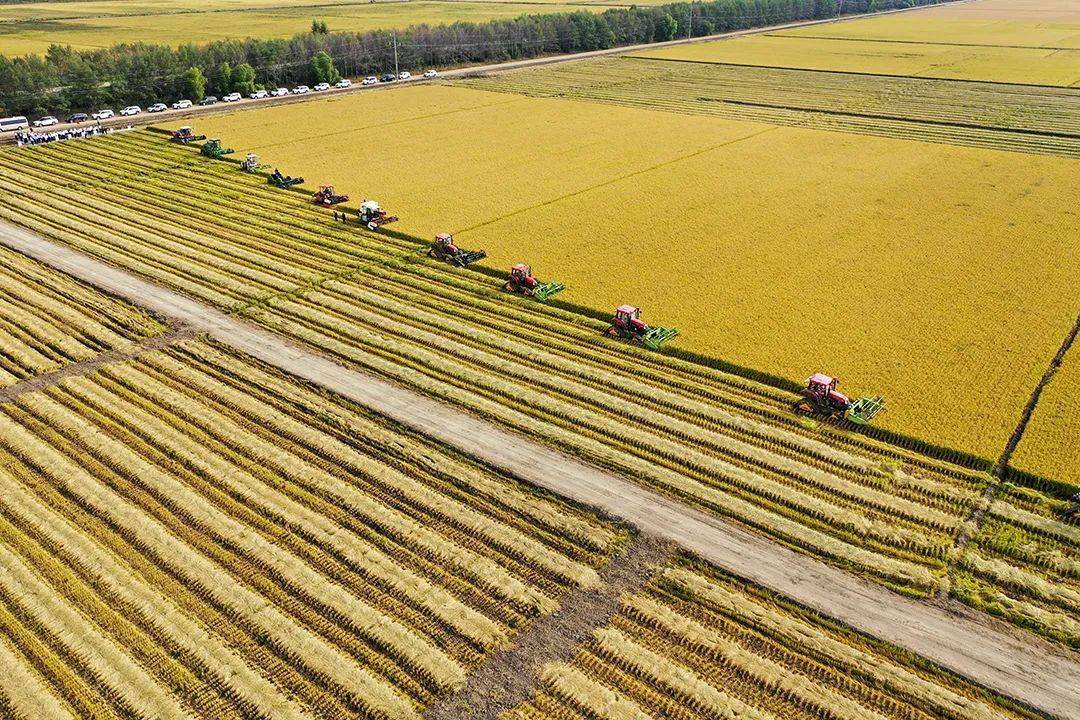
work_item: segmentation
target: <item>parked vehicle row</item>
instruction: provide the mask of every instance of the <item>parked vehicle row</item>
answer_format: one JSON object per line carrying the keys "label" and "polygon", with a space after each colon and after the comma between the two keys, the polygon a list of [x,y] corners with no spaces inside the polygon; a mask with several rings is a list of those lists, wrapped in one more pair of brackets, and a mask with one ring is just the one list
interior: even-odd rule
{"label": "parked vehicle row", "polygon": [[[331,90],[331,84],[323,82],[311,87],[304,85],[299,85],[291,89],[282,87],[270,90],[259,89],[249,95],[249,99],[256,100],[272,97],[282,97],[291,94],[297,95]],[[66,116],[65,123],[81,123],[92,119],[99,121],[115,117],[116,113],[110,109],[102,109],[89,115],[85,113],[74,113]],[[397,74],[387,73],[379,77],[369,75],[363,79],[360,84],[365,86],[413,79],[410,71],[402,71]],[[168,106],[164,103],[158,102],[147,107],[145,112],[152,113],[164,112],[169,109],[182,110],[193,107],[194,103],[187,99],[180,99]],[[224,102],[229,103],[243,100],[243,94],[236,92],[232,92],[221,97],[207,96],[198,101],[197,105],[204,106]],[[31,127],[24,116],[8,118],[0,118],[0,130],[11,130]],[[39,128],[56,125],[61,122],[58,117],[49,115],[33,120],[32,127]],[[143,110],[140,106],[130,105],[119,111],[120,116],[133,116],[141,114]],[[353,82],[348,79],[343,79],[333,84],[335,89],[345,89],[353,86]],[[434,70],[429,70],[423,73],[423,78],[435,78],[439,74]]]}

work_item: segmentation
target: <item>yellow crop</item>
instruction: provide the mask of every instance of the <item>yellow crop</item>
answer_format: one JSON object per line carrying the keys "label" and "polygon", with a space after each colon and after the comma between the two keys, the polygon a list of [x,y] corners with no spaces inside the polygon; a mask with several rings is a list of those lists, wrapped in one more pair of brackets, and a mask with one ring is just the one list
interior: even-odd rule
{"label": "yellow crop", "polygon": [[1067,0],[1028,0],[1018,3],[1007,0],[983,0],[967,3],[953,3],[917,11],[813,26],[708,43],[677,46],[638,53],[640,57],[856,72],[1071,86],[1080,82],[1080,6]]}
{"label": "yellow crop", "polygon": [[799,381],[818,369],[839,375],[850,393],[883,393],[891,406],[880,422],[890,428],[993,458],[1001,452],[1029,395],[1076,313],[1068,287],[1079,266],[1072,240],[1079,231],[1070,190],[1080,182],[1078,165],[1062,159],[806,130],[551,99],[524,98],[442,86],[335,99],[332,113],[320,102],[210,118],[198,128],[261,154],[264,160],[315,183],[332,182],[355,199],[374,197],[403,220],[397,227],[426,239],[441,230],[455,232],[464,246],[486,248],[494,268],[529,260],[542,279],[556,278],[570,286],[563,298],[606,311],[625,301],[643,306],[647,321],[681,328],[680,346]]}
{"label": "yellow crop", "polygon": [[1064,362],[1043,390],[1031,420],[1017,449],[1012,458],[1012,466],[1017,469],[1048,478],[1080,486],[1080,446],[1076,443],[1080,435],[1080,351],[1075,346],[1066,356]]}

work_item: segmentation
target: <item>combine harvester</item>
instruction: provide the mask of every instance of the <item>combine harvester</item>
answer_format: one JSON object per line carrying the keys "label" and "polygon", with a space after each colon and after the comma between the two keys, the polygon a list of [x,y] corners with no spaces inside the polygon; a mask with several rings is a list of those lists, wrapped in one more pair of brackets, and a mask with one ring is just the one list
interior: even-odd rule
{"label": "combine harvester", "polygon": [[349,199],[348,195],[335,193],[334,185],[322,184],[318,191],[313,194],[312,199],[313,203],[326,207],[330,207],[340,203],[345,202]]}
{"label": "combine harvester", "polygon": [[304,177],[295,177],[283,175],[276,167],[268,177],[268,183],[278,188],[287,189],[304,182]]}
{"label": "combine harvester", "polygon": [[543,302],[565,289],[564,285],[556,281],[543,283],[536,279],[532,274],[530,265],[522,263],[513,266],[504,288],[507,291],[524,295]]}
{"label": "combine harvester", "polygon": [[241,162],[240,166],[242,171],[249,173],[254,174],[265,168],[266,166],[260,163],[258,156],[254,153],[247,153],[245,160]]}
{"label": "combine harvester", "polygon": [[220,139],[214,138],[205,142],[201,149],[201,155],[215,159],[220,159],[229,154],[235,151],[231,148],[226,148],[221,145]]}
{"label": "combine harvester", "polygon": [[464,267],[472,263],[487,257],[485,250],[466,251],[458,247],[453,241],[452,235],[445,233],[439,233],[435,238],[428,252],[429,257],[451,263],[459,267]]}
{"label": "combine harvester", "polygon": [[604,333],[608,336],[625,339],[638,343],[652,350],[657,350],[664,344],[679,334],[676,328],[651,327],[640,319],[640,307],[624,305],[617,308],[610,325]]}
{"label": "combine harvester", "polygon": [[874,417],[885,409],[885,403],[882,396],[864,397],[851,401],[848,397],[836,390],[840,380],[819,372],[807,379],[801,398],[794,404],[795,413],[814,415],[823,415],[829,417],[841,417],[855,424],[868,425]]}
{"label": "combine harvester", "polygon": [[372,200],[365,200],[360,206],[358,213],[358,218],[361,223],[367,226],[368,229],[373,231],[382,226],[399,220],[398,216],[392,216],[382,209],[376,201]]}
{"label": "combine harvester", "polygon": [[175,142],[186,144],[196,141],[201,141],[206,140],[206,135],[195,135],[192,126],[182,126],[177,130],[173,131],[170,139]]}

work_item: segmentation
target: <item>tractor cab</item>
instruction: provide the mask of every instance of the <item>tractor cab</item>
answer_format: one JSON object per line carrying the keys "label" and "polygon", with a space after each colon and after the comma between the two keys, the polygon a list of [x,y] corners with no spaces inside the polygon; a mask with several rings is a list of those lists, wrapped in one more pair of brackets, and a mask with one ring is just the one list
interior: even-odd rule
{"label": "tractor cab", "polygon": [[628,329],[635,329],[640,330],[648,328],[646,323],[640,319],[640,308],[635,306],[624,305],[617,308],[613,320],[614,323]]}
{"label": "tractor cab", "polygon": [[511,270],[511,276],[513,281],[527,287],[533,287],[539,283],[532,275],[531,267],[527,264],[521,263],[513,266]]}
{"label": "tractor cab", "polygon": [[841,408],[845,408],[849,403],[848,398],[836,390],[839,379],[821,373],[816,373],[807,379],[807,386],[804,392],[807,396],[831,403]]}
{"label": "tractor cab", "polygon": [[448,233],[440,233],[435,236],[435,246],[439,251],[449,253],[455,253],[457,249],[453,242],[453,237]]}

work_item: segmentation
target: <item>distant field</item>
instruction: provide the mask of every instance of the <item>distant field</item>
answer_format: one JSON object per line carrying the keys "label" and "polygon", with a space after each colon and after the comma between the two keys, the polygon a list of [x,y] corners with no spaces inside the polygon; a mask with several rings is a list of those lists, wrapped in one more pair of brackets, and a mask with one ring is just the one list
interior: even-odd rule
{"label": "distant field", "polygon": [[1062,365],[1044,389],[1026,432],[1012,459],[1012,466],[1018,470],[1080,486],[1080,377],[1080,347],[1075,345],[1066,356]]}
{"label": "distant field", "polygon": [[[316,184],[330,181],[357,200],[372,196],[404,219],[396,227],[425,239],[442,230],[455,232],[465,246],[486,248],[496,269],[527,259],[543,279],[555,277],[570,285],[565,299],[606,310],[626,301],[643,306],[647,321],[681,328],[679,346],[799,381],[818,368],[838,374],[851,393],[883,392],[891,404],[882,425],[995,459],[1076,312],[1068,286],[1078,267],[1067,245],[1079,230],[1070,192],[1080,179],[1080,167],[1067,160],[548,99],[486,93],[460,88],[428,87],[223,115],[200,121],[199,128]],[[394,148],[373,164],[368,148]]]}
{"label": "distant field", "polygon": [[867,18],[720,41],[672,47],[642,52],[637,56],[689,61],[739,64],[958,79],[1069,86],[1080,84],[1080,4],[1057,0],[1014,3],[1003,0],[981,0],[977,2],[945,5],[901,14]]}
{"label": "distant field", "polygon": [[45,52],[52,43],[70,45],[78,49],[104,48],[120,42],[147,42],[174,45],[185,43],[204,43],[220,39],[254,37],[286,37],[309,30],[313,18],[325,19],[332,31],[359,31],[396,28],[422,23],[436,24],[516,17],[520,15],[583,9],[581,5],[555,3],[471,2],[340,2],[325,6],[321,0],[304,3],[268,0],[213,0],[198,12],[191,12],[189,7],[170,0],[161,3],[143,2],[117,2],[40,3],[0,7],[0,55],[15,56]]}

